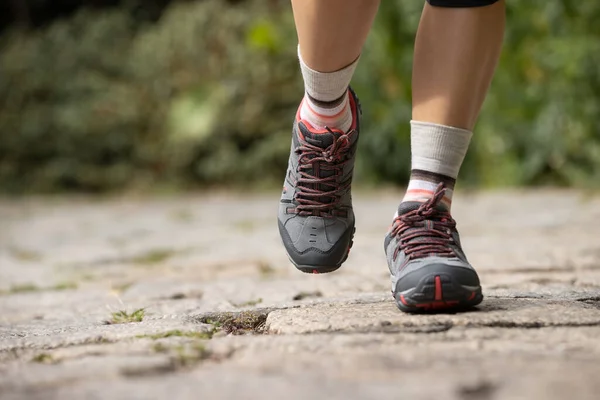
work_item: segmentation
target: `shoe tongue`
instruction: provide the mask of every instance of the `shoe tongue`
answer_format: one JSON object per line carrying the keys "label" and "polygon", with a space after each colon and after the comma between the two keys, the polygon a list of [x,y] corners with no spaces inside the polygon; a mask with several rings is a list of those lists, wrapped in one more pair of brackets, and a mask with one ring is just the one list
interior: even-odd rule
{"label": "shoe tongue", "polygon": [[[299,121],[298,124],[298,128],[305,141],[324,150],[330,147],[343,133],[339,130],[321,131],[318,133],[313,132],[307,127],[303,121]],[[318,174],[319,178],[328,178],[335,174],[334,170],[319,169]],[[331,191],[332,187],[330,185],[316,184],[312,188],[324,191]],[[315,199],[325,204],[333,202],[333,198],[329,196],[325,196]],[[311,174],[315,174],[315,170],[311,169],[306,171]]]}
{"label": "shoe tongue", "polygon": [[[423,203],[422,202],[414,201],[401,202],[398,208],[398,215],[402,215],[415,210],[419,208]],[[436,204],[435,209],[441,212],[448,212],[448,209],[442,204]]]}
{"label": "shoe tongue", "polygon": [[401,202],[398,208],[398,215],[402,215],[415,210],[419,208],[422,204],[421,202],[411,201]]}
{"label": "shoe tongue", "polygon": [[307,142],[311,144],[325,149],[333,144],[333,142],[343,134],[341,131],[336,130],[332,130],[332,132],[315,133],[310,130],[301,120],[298,124],[299,129],[302,134]]}

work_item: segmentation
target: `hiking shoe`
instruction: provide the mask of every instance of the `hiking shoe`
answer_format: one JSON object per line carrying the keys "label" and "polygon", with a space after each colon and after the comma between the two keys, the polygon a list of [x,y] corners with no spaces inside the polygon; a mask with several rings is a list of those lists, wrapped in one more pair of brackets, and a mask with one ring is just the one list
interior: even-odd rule
{"label": "hiking shoe", "polygon": [[293,129],[291,151],[278,214],[278,224],[281,237],[290,260],[300,271],[308,273],[325,273],[337,270],[347,258],[350,250],[355,229],[355,219],[352,207],[351,190],[354,162],[359,133],[360,104],[354,92],[350,89],[350,104],[353,116],[353,123],[348,133],[328,128],[320,130],[314,128],[297,114]]}
{"label": "hiking shoe", "polygon": [[397,305],[403,312],[417,312],[444,309],[454,309],[467,308],[479,304],[483,299],[478,275],[468,261],[461,247],[459,235],[456,229],[456,223],[445,206],[440,204],[445,192],[444,184],[440,184],[432,198],[425,203],[415,202],[404,202],[400,204],[397,216],[394,220],[391,230],[385,238],[384,246],[392,281],[392,292]]}

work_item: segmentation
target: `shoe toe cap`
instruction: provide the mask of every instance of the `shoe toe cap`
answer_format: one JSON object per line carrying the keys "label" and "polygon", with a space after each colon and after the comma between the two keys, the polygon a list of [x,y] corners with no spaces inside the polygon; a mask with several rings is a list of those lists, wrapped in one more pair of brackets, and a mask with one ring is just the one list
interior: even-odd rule
{"label": "shoe toe cap", "polygon": [[426,264],[402,274],[396,283],[394,292],[399,293],[414,288],[425,278],[433,276],[447,276],[454,284],[469,287],[480,287],[479,277],[474,269],[468,265],[455,265],[448,263],[440,263]]}
{"label": "shoe toe cap", "polygon": [[292,262],[298,266],[338,266],[343,262],[347,255],[352,242],[354,230],[353,226],[348,227],[344,224],[333,224],[327,227],[326,222],[323,218],[310,220],[309,216],[303,225],[296,222],[290,224],[289,222],[284,226],[280,220],[279,225],[280,234],[284,245]]}

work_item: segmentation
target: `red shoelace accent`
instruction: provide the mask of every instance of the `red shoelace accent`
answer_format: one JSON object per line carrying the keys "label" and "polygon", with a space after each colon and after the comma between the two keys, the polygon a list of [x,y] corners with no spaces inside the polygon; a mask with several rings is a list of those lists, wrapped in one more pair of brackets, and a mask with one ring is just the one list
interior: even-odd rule
{"label": "red shoelace accent", "polygon": [[406,261],[434,255],[441,257],[452,257],[457,255],[450,244],[455,242],[452,234],[456,228],[456,223],[449,213],[435,208],[442,200],[446,191],[444,184],[440,182],[433,197],[414,210],[398,216],[394,220],[391,234],[399,240],[393,255],[394,261],[401,250],[406,254]]}
{"label": "red shoelace accent", "polygon": [[[324,149],[300,139],[301,144],[295,151],[299,154],[298,167],[299,177],[297,181],[297,190],[295,199],[298,205],[294,211],[301,215],[331,216],[331,212],[339,203],[341,195],[349,188],[350,182],[342,185],[340,181],[343,174],[343,168],[349,161],[347,154],[350,147],[350,137],[354,131],[341,135],[328,147]],[[333,171],[332,175],[325,177],[321,176],[321,171]],[[331,129],[325,128],[332,134]]]}

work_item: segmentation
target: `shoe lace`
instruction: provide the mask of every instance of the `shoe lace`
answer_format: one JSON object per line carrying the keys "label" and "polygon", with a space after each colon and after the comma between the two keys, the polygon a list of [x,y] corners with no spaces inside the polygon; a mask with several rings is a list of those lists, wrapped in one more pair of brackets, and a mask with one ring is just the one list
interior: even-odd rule
{"label": "shoe lace", "polygon": [[[341,185],[340,178],[343,173],[343,168],[350,159],[346,156],[350,147],[350,137],[354,131],[350,131],[346,134],[340,135],[331,145],[324,149],[300,139],[300,145],[295,150],[299,155],[297,189],[295,199],[298,204],[295,211],[301,215],[309,215],[328,216],[338,204],[341,196],[350,186],[350,182]],[[330,175],[325,177],[321,176],[321,171],[334,171]],[[332,134],[331,129],[325,128]]]}
{"label": "shoe lace", "polygon": [[391,234],[399,240],[393,255],[394,261],[401,250],[407,255],[406,261],[413,259],[423,258],[432,255],[443,257],[451,257],[456,256],[455,250],[450,244],[455,242],[452,234],[456,228],[456,223],[449,213],[435,208],[442,200],[446,191],[444,184],[440,182],[433,197],[414,210],[398,216],[394,220]]}

